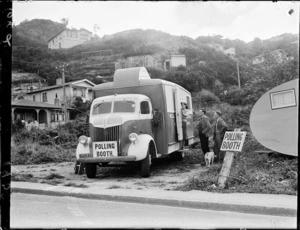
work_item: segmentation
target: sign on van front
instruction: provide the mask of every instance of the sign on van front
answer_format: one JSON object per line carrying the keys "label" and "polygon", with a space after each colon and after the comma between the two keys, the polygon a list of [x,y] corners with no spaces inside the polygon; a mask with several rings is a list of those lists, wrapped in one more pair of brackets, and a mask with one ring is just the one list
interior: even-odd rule
{"label": "sign on van front", "polygon": [[227,132],[225,133],[221,147],[221,151],[232,151],[241,152],[245,140],[246,134],[246,132],[239,132],[233,131],[235,132]]}

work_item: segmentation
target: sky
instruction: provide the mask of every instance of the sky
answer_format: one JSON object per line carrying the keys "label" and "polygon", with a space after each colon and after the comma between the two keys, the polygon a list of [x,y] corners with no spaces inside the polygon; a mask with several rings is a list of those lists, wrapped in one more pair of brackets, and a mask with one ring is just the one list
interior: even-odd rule
{"label": "sky", "polygon": [[[13,1],[13,22],[16,26],[26,19],[28,20],[37,19],[49,19],[56,22],[61,22],[61,18],[67,18],[69,21],[68,27],[77,29],[84,28],[100,36],[109,35],[119,32],[132,29],[153,29],[165,32],[173,35],[190,37],[194,39],[200,36],[222,35],[223,38],[238,39],[248,42],[257,37],[261,39],[267,39],[285,33],[299,34],[299,3],[290,1],[273,3],[273,2],[201,2],[197,1],[181,2],[174,2],[168,1],[164,2],[124,1],[17,1]],[[294,12],[289,14],[290,9]],[[98,29],[94,30],[96,24]]]}

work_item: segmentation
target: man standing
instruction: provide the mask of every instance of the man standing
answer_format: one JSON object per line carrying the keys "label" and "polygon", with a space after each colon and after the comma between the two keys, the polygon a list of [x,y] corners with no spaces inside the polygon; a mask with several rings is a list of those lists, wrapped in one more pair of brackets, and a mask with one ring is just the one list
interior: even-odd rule
{"label": "man standing", "polygon": [[214,141],[215,143],[214,148],[215,156],[217,157],[217,161],[219,161],[223,160],[224,157],[223,152],[220,151],[221,146],[223,138],[227,129],[227,125],[223,119],[221,117],[222,113],[220,111],[216,111],[213,116],[214,120],[215,118],[214,131]]}
{"label": "man standing", "polygon": [[211,133],[211,129],[212,127],[209,121],[209,119],[206,115],[206,111],[205,109],[201,109],[199,110],[200,116],[200,121],[198,125],[199,135],[200,140],[201,144],[201,148],[204,154],[210,151],[209,148],[209,144],[208,140]]}

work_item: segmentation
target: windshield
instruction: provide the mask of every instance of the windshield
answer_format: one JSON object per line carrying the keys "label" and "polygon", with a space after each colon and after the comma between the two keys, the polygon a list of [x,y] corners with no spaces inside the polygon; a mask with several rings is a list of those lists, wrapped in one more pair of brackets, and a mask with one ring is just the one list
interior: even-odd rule
{"label": "windshield", "polygon": [[[134,101],[114,101],[113,112],[114,113],[131,113],[135,112],[135,108],[136,106]],[[101,102],[103,103],[96,104],[93,108],[93,110],[92,115],[96,115],[103,114],[111,113],[112,102]]]}
{"label": "windshield", "polygon": [[96,104],[93,108],[93,113],[92,113],[93,115],[102,114],[110,113],[111,111],[112,102],[102,102],[104,103]]}
{"label": "windshield", "polygon": [[115,101],[114,104],[113,112],[116,113],[123,113],[121,112],[128,113],[133,113],[135,110],[135,102],[133,101]]}

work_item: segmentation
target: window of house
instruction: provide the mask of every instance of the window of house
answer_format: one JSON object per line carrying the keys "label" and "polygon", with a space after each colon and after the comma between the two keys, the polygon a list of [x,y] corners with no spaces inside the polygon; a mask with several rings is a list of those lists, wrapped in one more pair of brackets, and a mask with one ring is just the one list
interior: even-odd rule
{"label": "window of house", "polygon": [[43,102],[47,102],[47,93],[44,93],[42,94]]}
{"label": "window of house", "polygon": [[35,101],[35,95],[33,95],[33,101]]}

